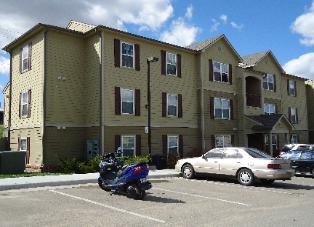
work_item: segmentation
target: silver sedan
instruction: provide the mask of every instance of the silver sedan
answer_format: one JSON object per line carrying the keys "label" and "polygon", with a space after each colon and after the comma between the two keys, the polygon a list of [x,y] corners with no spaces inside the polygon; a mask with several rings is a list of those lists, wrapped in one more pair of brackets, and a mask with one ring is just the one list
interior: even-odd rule
{"label": "silver sedan", "polygon": [[215,148],[209,151],[200,157],[181,159],[176,162],[175,169],[180,172],[181,172],[183,177],[188,179],[193,178],[195,174],[202,173],[235,176],[241,185],[251,185],[258,179],[264,183],[269,184],[273,183],[276,180],[290,180],[294,173],[290,166],[290,160],[276,159],[254,148],[230,147],[226,147],[224,148]]}

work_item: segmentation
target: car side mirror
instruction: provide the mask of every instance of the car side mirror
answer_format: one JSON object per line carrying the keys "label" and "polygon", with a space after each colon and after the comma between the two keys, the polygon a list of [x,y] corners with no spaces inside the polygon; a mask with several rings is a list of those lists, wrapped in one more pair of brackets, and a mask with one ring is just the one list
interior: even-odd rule
{"label": "car side mirror", "polygon": [[206,156],[203,154],[202,157],[203,159],[207,160]]}

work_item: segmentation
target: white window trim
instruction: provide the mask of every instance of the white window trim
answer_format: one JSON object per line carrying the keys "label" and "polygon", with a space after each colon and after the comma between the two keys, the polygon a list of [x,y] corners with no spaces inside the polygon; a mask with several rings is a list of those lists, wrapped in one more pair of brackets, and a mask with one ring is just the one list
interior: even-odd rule
{"label": "white window trim", "polygon": [[[30,47],[28,43],[27,45],[23,46],[22,50],[21,59],[22,57],[21,62],[21,71],[22,73],[28,71],[29,69],[29,55]],[[27,60],[27,66],[25,69],[24,66],[24,60]],[[26,49],[27,47],[27,51],[26,53]],[[25,54],[24,52],[25,49]]]}
{"label": "white window trim", "polygon": [[[264,103],[264,113],[269,114],[275,114],[277,110],[276,109],[276,105],[272,103]],[[270,112],[271,106],[275,107],[274,108],[274,112]],[[266,107],[266,112],[265,110]]]}
{"label": "white window trim", "polygon": [[[123,67],[133,69],[135,68],[135,45],[132,43],[130,43],[122,41],[120,44],[120,66]],[[123,63],[122,58],[123,55],[128,56],[132,56],[133,62],[132,67],[124,66],[121,64]],[[123,51],[122,49],[122,45],[124,44],[131,45],[133,48],[133,55],[123,54],[122,51]]]}
{"label": "white window trim", "polygon": [[292,134],[290,139],[290,143],[294,144],[298,143],[298,136],[296,134]]}
{"label": "white window trim", "polygon": [[[168,94],[167,92],[167,116],[170,117],[177,117],[178,115],[178,95],[176,94]],[[168,105],[169,97],[170,96],[176,96],[176,115],[170,115],[169,116],[168,111],[169,103]]]}
{"label": "white window trim", "polygon": [[[288,80],[289,86],[289,94],[287,95],[292,96],[296,96],[296,85],[295,87],[296,84],[294,80]],[[293,90],[293,93],[290,91]]]}
{"label": "white window trim", "polygon": [[169,147],[170,143],[169,145],[170,139],[168,138],[172,137],[175,137],[176,139],[177,147],[177,151],[176,152],[178,157],[179,155],[179,135],[167,135],[167,158],[169,156],[169,152],[170,146]]}
{"label": "white window trim", "polygon": [[[213,81],[223,83],[230,83],[229,70],[229,65],[225,63],[220,62],[213,60],[212,65],[213,63]],[[217,71],[215,71],[215,66],[214,68],[215,63],[218,63],[220,66],[219,70],[220,76],[220,80],[216,80],[215,77],[215,72],[219,72]],[[223,81],[222,80],[222,74],[225,73],[227,74],[228,81],[227,82]],[[225,65],[228,70],[226,71],[228,72],[224,72],[224,67]]]}
{"label": "white window trim", "polygon": [[[19,143],[20,141],[19,147],[20,147],[19,151],[25,151],[26,153],[27,149],[27,138],[23,137],[21,139],[20,137]],[[25,145],[25,150],[22,150],[22,139],[24,141],[25,139],[25,141],[26,147]]]}
{"label": "white window trim", "polygon": [[[177,76],[177,70],[178,72],[177,65],[177,54],[172,53],[170,52],[166,52],[166,71],[167,75],[173,76]],[[175,65],[176,67],[176,73],[174,74],[168,74],[168,64],[171,65]],[[168,54],[170,55],[174,55],[175,59],[175,64],[172,64],[168,62]]]}
{"label": "white window trim", "polygon": [[[231,115],[230,117],[231,113],[230,100],[230,99],[225,98],[221,98],[215,97],[214,100],[214,118],[217,119],[229,120],[231,119]],[[228,101],[229,105],[229,109],[228,107],[229,113],[229,117],[227,118],[223,116],[223,110],[225,109],[221,108],[222,112],[222,116],[216,116],[215,111],[216,113],[215,108],[216,110],[215,103],[215,99],[219,99],[219,100],[221,104],[222,107],[222,101],[224,100]]]}
{"label": "white window trim", "polygon": [[[120,92],[121,102],[120,104],[121,112],[122,115],[135,115],[135,93],[133,89],[120,88]],[[132,91],[133,97],[133,113],[123,113],[123,95],[122,97],[123,91]]]}
{"label": "white window trim", "polygon": [[[267,73],[266,75],[265,73],[265,80],[267,81],[265,81],[267,84],[267,88],[263,88],[266,90],[270,91],[274,91],[275,81],[275,76],[276,75]],[[273,85],[273,89],[271,89],[269,88],[269,84],[272,84]],[[270,81],[270,77],[272,77],[272,82]],[[263,82],[264,84],[264,79]]]}
{"label": "white window trim", "polygon": [[231,139],[231,135],[227,134],[223,134],[219,135],[215,135],[215,143],[215,147],[220,148],[222,147],[217,147],[217,143],[216,142],[217,142],[217,138],[220,137],[222,137],[222,141],[223,145],[222,148],[224,147],[228,147],[230,146],[226,146],[226,142],[225,141],[227,138],[227,136],[230,141],[230,145],[231,143],[230,147],[232,145],[231,142],[232,142]]}
{"label": "white window trim", "polygon": [[[29,97],[28,90],[27,92],[23,92],[19,95],[21,95],[20,108],[20,116],[23,117],[27,117],[29,112]],[[23,105],[26,105],[26,110],[27,108],[26,114],[23,114]],[[27,97],[27,101],[25,102],[23,102],[23,96],[25,93]]]}
{"label": "white window trim", "polygon": [[134,149],[133,156],[136,156],[136,137],[135,135],[131,135],[125,134],[127,135],[121,135],[121,142],[120,140],[121,144],[121,148],[122,154],[121,154],[123,158],[123,149],[124,151],[123,143],[123,139],[127,137],[135,138],[134,139]]}
{"label": "white window trim", "polygon": [[[290,119],[293,124],[296,124],[297,122],[297,108],[293,107],[290,107],[290,115],[291,119]],[[293,113],[294,111],[294,115]]]}

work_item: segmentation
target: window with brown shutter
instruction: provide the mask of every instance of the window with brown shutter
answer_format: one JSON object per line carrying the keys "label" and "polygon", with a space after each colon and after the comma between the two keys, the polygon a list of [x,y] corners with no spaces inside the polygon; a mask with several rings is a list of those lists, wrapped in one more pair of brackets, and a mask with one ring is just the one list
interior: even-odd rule
{"label": "window with brown shutter", "polygon": [[213,81],[213,64],[212,59],[209,59],[209,81]]}
{"label": "window with brown shutter", "polygon": [[25,160],[26,164],[29,164],[30,156],[30,137],[27,137],[27,146]]}
{"label": "window with brown shutter", "polygon": [[210,118],[213,119],[215,118],[214,111],[214,97],[210,97]]}
{"label": "window with brown shutter", "polygon": [[134,45],[135,49],[135,70],[140,71],[140,46],[137,44]]}
{"label": "window with brown shutter", "polygon": [[29,47],[28,60],[29,61],[28,66],[28,70],[31,70],[32,66],[32,43],[29,43]]}
{"label": "window with brown shutter", "polygon": [[121,115],[121,98],[120,87],[115,87],[115,114],[117,115]]}
{"label": "window with brown shutter", "polygon": [[28,112],[27,117],[31,117],[31,98],[32,100],[31,96],[32,98],[31,93],[32,93],[30,89],[28,92]]}
{"label": "window with brown shutter", "polygon": [[114,66],[116,67],[120,67],[120,40],[118,39],[114,39]]}
{"label": "window with brown shutter", "polygon": [[20,57],[19,65],[20,73],[23,73],[27,71],[31,70],[32,64],[32,43],[28,43],[20,49],[19,59]]}
{"label": "window with brown shutter", "polygon": [[140,91],[139,89],[135,89],[135,116],[140,116]]}
{"label": "window with brown shutter", "polygon": [[177,75],[180,79],[181,77],[181,55],[179,54],[177,54]]}
{"label": "window with brown shutter", "polygon": [[141,154],[141,135],[136,135],[136,156],[140,156]]}
{"label": "window with brown shutter", "polygon": [[179,154],[180,158],[183,158],[183,135],[179,135]]}
{"label": "window with brown shutter", "polygon": [[163,156],[166,157],[167,157],[167,148],[168,144],[167,135],[162,135],[162,148]]}
{"label": "window with brown shutter", "polygon": [[230,99],[230,119],[233,120],[234,118],[234,106],[233,101],[234,100]]}
{"label": "window with brown shutter", "polygon": [[183,116],[182,101],[182,94],[178,94],[178,118],[182,118]]}
{"label": "window with brown shutter", "polygon": [[167,93],[163,92],[162,93],[162,117],[166,117],[167,115]]}
{"label": "window with brown shutter", "polygon": [[162,75],[166,75],[166,51],[162,50],[161,51],[161,73]]}
{"label": "window with brown shutter", "polygon": [[232,64],[229,64],[229,83],[232,84]]}

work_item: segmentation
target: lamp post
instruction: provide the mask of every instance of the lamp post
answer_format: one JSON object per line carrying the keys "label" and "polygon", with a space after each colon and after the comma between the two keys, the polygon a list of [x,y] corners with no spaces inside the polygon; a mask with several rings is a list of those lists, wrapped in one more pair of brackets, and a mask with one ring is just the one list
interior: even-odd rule
{"label": "lamp post", "polygon": [[157,62],[159,59],[156,57],[148,57],[147,60],[147,107],[148,113],[147,124],[148,130],[148,151],[150,157],[151,155],[151,100],[150,83],[150,63],[153,62]]}

